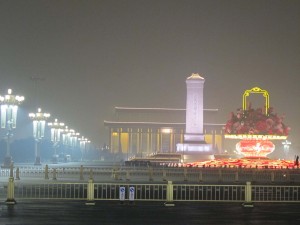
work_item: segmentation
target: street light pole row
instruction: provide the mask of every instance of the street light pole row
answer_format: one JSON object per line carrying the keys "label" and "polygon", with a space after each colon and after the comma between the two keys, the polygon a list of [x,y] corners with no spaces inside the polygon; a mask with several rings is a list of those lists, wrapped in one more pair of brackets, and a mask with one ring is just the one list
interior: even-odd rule
{"label": "street light pole row", "polygon": [[[0,96],[1,114],[1,128],[6,129],[6,143],[7,141],[6,153],[2,167],[9,168],[12,163],[12,158],[10,152],[10,142],[13,135],[13,131],[16,127],[17,116],[18,106],[25,100],[24,96],[13,95],[11,89],[8,89],[8,93],[4,96]],[[76,132],[72,129],[68,129],[68,127],[63,123],[55,119],[54,122],[49,122],[48,125],[51,129],[51,141],[53,142],[54,154],[52,160],[53,163],[58,163],[58,158],[57,149],[61,140],[61,135],[63,139],[63,144],[73,147],[76,147],[78,140],[82,151],[85,151],[87,143],[91,143],[88,139],[83,137],[79,138],[80,133]],[[49,113],[42,112],[41,108],[37,108],[37,112],[29,114],[29,118],[33,121],[33,136],[35,140],[35,160],[34,165],[41,165],[41,161],[39,144],[45,135],[45,129],[47,120],[51,117]]]}

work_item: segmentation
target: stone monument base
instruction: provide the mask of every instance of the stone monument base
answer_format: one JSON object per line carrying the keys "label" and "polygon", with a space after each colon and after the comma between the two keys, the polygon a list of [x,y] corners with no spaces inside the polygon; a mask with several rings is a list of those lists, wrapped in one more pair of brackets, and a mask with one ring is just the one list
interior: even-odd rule
{"label": "stone monument base", "polygon": [[181,154],[182,156],[182,162],[184,163],[188,163],[192,162],[208,160],[212,160],[214,159],[214,155],[212,149],[212,145],[204,142],[205,143],[179,143],[175,146],[177,146],[177,153]]}

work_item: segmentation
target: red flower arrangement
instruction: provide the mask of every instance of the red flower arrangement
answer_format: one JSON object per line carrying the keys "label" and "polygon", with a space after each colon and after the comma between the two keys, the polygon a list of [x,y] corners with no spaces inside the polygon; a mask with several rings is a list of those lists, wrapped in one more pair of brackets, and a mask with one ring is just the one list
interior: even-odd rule
{"label": "red flower arrangement", "polygon": [[290,128],[283,123],[283,117],[277,115],[274,111],[272,107],[269,108],[267,114],[264,114],[262,108],[253,109],[250,104],[248,110],[238,109],[235,115],[232,111],[230,118],[227,122],[225,126],[225,134],[241,134],[264,135],[278,135],[287,136],[289,132]]}

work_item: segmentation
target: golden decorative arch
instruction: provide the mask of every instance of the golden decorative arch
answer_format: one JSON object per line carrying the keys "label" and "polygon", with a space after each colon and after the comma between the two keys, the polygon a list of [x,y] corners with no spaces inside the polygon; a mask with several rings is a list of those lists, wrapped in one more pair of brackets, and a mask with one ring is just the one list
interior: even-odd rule
{"label": "golden decorative arch", "polygon": [[243,95],[243,110],[246,110],[247,108],[247,97],[251,94],[262,94],[265,99],[265,111],[266,115],[268,114],[269,104],[269,95],[268,91],[264,90],[262,90],[262,89],[258,87],[255,87],[249,90],[246,90]]}

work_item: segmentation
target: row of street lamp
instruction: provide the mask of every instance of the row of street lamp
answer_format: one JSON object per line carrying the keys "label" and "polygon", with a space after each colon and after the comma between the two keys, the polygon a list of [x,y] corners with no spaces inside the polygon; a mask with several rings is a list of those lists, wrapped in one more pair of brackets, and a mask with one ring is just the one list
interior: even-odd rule
{"label": "row of street lamp", "polygon": [[[56,119],[52,122],[46,123],[50,117],[50,113],[42,112],[41,108],[38,108],[37,112],[29,114],[29,118],[33,121],[33,136],[35,140],[35,165],[41,165],[41,161],[39,144],[45,135],[45,128],[47,124],[51,129],[51,140],[53,144],[54,152],[52,160],[53,164],[58,162],[57,147],[61,141],[66,145],[76,147],[77,143],[79,142],[81,150],[85,150],[87,145],[91,142],[83,136],[81,138],[79,133],[72,129],[69,129],[64,123],[60,122]],[[4,160],[3,167],[5,168],[9,168],[12,162],[12,158],[10,154],[10,144],[11,138],[13,134],[13,129],[16,129],[16,125],[18,106],[25,100],[24,96],[13,95],[11,89],[8,89],[8,93],[4,96],[0,96],[1,112],[1,128],[6,129],[6,140],[7,144],[6,153]]]}

